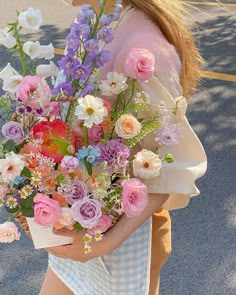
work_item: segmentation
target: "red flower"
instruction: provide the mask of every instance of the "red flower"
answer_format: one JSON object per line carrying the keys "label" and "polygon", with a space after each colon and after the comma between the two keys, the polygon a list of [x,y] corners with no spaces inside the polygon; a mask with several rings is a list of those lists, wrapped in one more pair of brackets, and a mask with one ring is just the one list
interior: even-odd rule
{"label": "red flower", "polygon": [[70,131],[68,127],[62,120],[58,119],[55,120],[51,122],[45,121],[43,121],[35,125],[32,129],[32,131],[34,139],[42,139],[41,149],[42,147],[41,153],[46,156],[52,158],[56,163],[60,163],[62,159],[64,156],[60,151],[54,141],[52,137],[55,137],[70,143],[75,149],[75,138],[74,134]]}

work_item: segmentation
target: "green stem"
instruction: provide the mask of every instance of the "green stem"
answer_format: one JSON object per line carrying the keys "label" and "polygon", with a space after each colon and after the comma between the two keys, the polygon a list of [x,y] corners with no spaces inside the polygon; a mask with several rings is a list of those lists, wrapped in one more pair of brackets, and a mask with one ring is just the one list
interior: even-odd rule
{"label": "green stem", "polygon": [[21,27],[18,28],[18,22],[16,22],[13,26],[15,36],[17,44],[16,50],[17,50],[21,60],[22,68],[22,74],[24,77],[27,73],[27,57],[23,50],[23,46],[19,36],[19,33],[21,29]]}

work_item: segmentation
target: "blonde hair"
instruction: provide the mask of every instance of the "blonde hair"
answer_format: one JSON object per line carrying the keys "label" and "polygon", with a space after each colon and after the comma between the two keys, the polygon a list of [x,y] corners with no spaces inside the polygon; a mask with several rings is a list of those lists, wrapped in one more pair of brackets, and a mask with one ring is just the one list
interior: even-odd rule
{"label": "blonde hair", "polygon": [[203,60],[195,44],[191,30],[184,20],[186,14],[183,5],[182,1],[178,0],[127,0],[128,3],[144,12],[161,30],[169,42],[174,45],[180,57],[182,65],[181,78],[181,84],[183,88],[184,95],[187,96],[195,89],[199,81],[200,77],[200,67],[203,62]]}

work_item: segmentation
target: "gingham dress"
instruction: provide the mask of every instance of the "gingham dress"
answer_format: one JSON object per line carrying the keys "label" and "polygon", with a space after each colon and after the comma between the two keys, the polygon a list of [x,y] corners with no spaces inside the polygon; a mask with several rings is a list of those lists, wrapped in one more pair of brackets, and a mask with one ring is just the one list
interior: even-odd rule
{"label": "gingham dress", "polygon": [[49,256],[49,264],[51,268],[55,273],[75,295],[147,295],[149,291],[150,258],[151,256],[151,218],[141,226],[118,248],[110,254],[89,261],[83,264],[70,260],[63,259],[50,255]]}

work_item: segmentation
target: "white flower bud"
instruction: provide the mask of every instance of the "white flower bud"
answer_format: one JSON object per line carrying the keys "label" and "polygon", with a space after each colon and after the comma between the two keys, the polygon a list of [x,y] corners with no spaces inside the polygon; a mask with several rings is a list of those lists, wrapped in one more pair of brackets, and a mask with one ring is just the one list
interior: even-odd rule
{"label": "white flower bud", "polygon": [[49,60],[53,58],[54,58],[54,48],[51,42],[49,45],[40,45],[40,51],[38,59],[39,58],[44,58]]}
{"label": "white flower bud", "polygon": [[54,48],[52,44],[51,43],[48,45],[40,45],[39,41],[34,42],[30,41],[28,41],[24,43],[23,47],[23,51],[28,55],[29,55],[32,60],[37,59],[45,58],[46,59],[52,59],[54,56]]}
{"label": "white flower bud", "polygon": [[1,29],[0,32],[0,42],[4,44],[3,45],[9,49],[14,47],[16,44],[16,40],[14,36],[9,32],[9,28],[4,28],[6,29]]}
{"label": "white flower bud", "polygon": [[10,63],[8,63],[0,72],[0,79],[5,80],[15,75],[18,75],[18,72],[12,67]]}
{"label": "white flower bud", "polygon": [[45,78],[53,76],[57,76],[59,73],[59,69],[51,60],[50,64],[46,65],[47,64],[37,66],[36,71],[37,76],[39,76]]}
{"label": "white flower bud", "polygon": [[39,29],[42,23],[42,18],[41,11],[37,9],[31,8],[27,9],[29,10],[23,12],[19,14],[18,19],[18,21],[21,27],[28,29],[37,30]]}
{"label": "white flower bud", "polygon": [[4,80],[2,89],[7,92],[13,93],[17,93],[16,92],[23,78],[21,75],[15,75],[8,78],[9,79]]}

